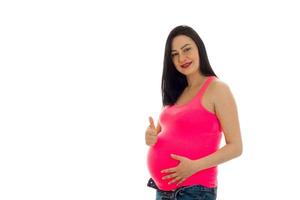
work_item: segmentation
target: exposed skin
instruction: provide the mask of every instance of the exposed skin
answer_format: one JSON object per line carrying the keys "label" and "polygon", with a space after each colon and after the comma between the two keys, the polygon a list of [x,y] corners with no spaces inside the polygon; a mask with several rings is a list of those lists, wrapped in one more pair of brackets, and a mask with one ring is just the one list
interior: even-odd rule
{"label": "exposed skin", "polygon": [[[172,179],[167,183],[171,184],[175,182],[179,185],[190,176],[199,171],[204,169],[209,168],[230,160],[241,155],[243,147],[238,116],[237,107],[232,93],[228,85],[220,80],[216,79],[215,78],[207,88],[202,98],[202,105],[209,111],[216,114],[221,124],[226,143],[224,146],[215,152],[205,157],[193,160],[183,156],[177,155],[171,155],[172,158],[181,161],[178,165],[174,167],[162,170],[161,173],[170,173],[162,178],[165,179]],[[199,72],[199,62],[201,58],[199,58],[198,49],[196,45],[192,39],[184,35],[179,35],[174,38],[172,42],[172,59],[175,66],[178,71],[186,76],[187,78],[188,85],[177,100],[176,105],[180,105],[184,104],[192,99],[205,81],[206,77]],[[152,117],[149,118],[150,124],[149,128],[154,132],[154,138],[151,144],[156,142],[155,137],[161,130],[159,122],[155,128]],[[185,69],[179,65],[192,61],[192,65]]]}

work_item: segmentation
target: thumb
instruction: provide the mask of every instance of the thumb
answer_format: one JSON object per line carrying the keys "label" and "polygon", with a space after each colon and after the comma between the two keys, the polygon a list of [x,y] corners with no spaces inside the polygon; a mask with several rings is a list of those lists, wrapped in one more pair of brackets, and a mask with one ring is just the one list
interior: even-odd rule
{"label": "thumb", "polygon": [[150,116],[149,117],[150,127],[155,130],[156,134],[157,132],[156,127],[155,127],[153,118]]}

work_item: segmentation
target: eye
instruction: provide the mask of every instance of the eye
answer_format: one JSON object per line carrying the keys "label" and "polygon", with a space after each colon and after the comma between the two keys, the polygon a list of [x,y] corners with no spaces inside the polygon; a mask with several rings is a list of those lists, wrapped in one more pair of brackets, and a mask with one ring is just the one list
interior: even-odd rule
{"label": "eye", "polygon": [[170,55],[173,57],[177,55],[176,53],[174,54]]}
{"label": "eye", "polygon": [[185,52],[190,50],[192,48],[187,48],[183,50],[185,51]]}

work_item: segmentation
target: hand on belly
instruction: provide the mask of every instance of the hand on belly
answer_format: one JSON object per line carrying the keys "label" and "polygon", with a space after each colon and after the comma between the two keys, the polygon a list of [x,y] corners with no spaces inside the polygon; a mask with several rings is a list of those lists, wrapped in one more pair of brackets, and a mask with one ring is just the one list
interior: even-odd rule
{"label": "hand on belly", "polygon": [[181,184],[184,181],[189,177],[195,173],[197,172],[196,165],[195,161],[183,156],[178,155],[174,154],[171,154],[171,157],[174,159],[178,160],[180,163],[175,167],[165,169],[160,172],[163,173],[167,173],[168,175],[162,177],[162,180],[170,179],[172,180],[167,183],[169,184],[173,184],[171,183],[177,182],[177,185]]}
{"label": "hand on belly", "polygon": [[[170,142],[167,142],[163,140],[158,140],[154,146],[150,147],[147,158],[148,168],[151,175],[155,182],[160,184],[167,185],[172,183],[177,182],[177,185],[181,184],[185,180],[196,172],[195,161],[185,156],[178,148],[178,144]],[[172,157],[171,154],[176,155]],[[162,178],[165,177],[165,179]]]}

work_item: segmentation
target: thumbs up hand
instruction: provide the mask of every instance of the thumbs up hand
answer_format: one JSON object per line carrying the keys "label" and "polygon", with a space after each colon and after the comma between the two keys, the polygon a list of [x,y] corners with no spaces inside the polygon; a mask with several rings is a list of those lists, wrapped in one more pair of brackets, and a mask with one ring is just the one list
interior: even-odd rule
{"label": "thumbs up hand", "polygon": [[150,115],[149,120],[150,124],[147,128],[145,136],[146,144],[150,146],[153,146],[157,141],[157,137],[159,130],[160,132],[159,127],[155,127],[154,122],[152,117]]}

